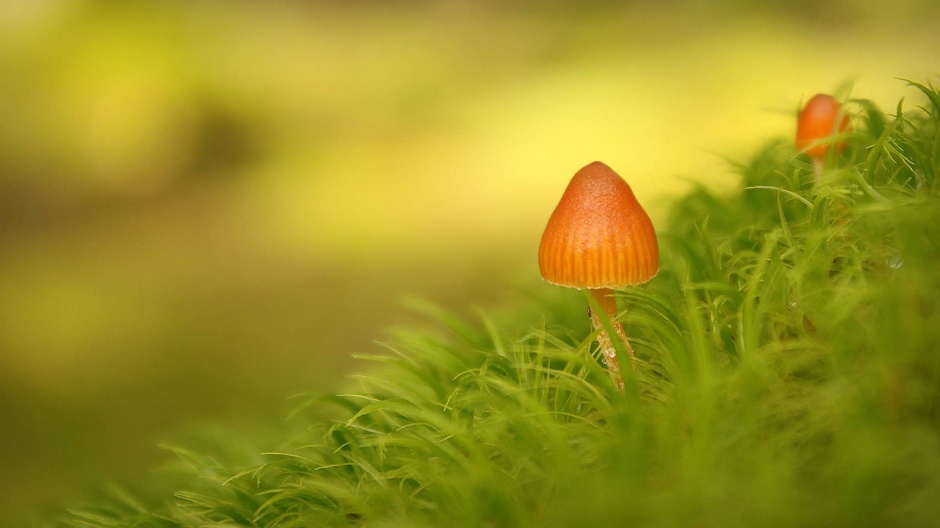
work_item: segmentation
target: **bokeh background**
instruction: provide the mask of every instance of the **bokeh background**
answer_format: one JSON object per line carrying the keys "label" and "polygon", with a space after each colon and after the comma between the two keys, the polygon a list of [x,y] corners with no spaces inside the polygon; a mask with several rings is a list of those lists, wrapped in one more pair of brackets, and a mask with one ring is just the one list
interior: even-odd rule
{"label": "bokeh background", "polygon": [[108,481],[134,482],[165,455],[157,446],[210,423],[252,435],[279,426],[291,407],[290,394],[336,388],[357,366],[351,355],[376,352],[388,326],[411,321],[403,296],[423,297],[457,312],[517,302],[541,287],[534,257],[543,225],[573,172],[593,159],[605,161],[627,179],[655,220],[663,218],[670,199],[696,181],[721,188],[736,182],[726,158],[742,159],[770,138],[791,135],[797,105],[816,92],[825,91],[870,98],[890,112],[900,97],[917,95],[896,77],[937,81],[940,10],[932,0],[761,3],[756,0],[628,2],[577,1],[162,1],[0,0],[0,468],[0,525],[11,526]]}

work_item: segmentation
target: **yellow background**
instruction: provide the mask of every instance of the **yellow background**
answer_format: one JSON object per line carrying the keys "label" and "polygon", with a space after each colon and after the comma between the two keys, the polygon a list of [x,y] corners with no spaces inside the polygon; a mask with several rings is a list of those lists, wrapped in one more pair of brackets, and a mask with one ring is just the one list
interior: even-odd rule
{"label": "yellow background", "polygon": [[217,423],[255,435],[287,414],[291,393],[339,387],[355,353],[377,353],[387,326],[411,321],[401,297],[415,294],[464,313],[551,286],[540,284],[535,257],[541,230],[569,179],[580,166],[601,159],[626,178],[655,221],[663,220],[669,199],[695,182],[726,189],[737,181],[725,158],[742,160],[772,137],[791,137],[797,105],[818,91],[872,99],[890,113],[899,98],[917,95],[896,77],[936,82],[938,11],[929,0],[794,2],[775,8],[756,1],[584,2],[112,2],[1,0],[0,13],[0,462],[0,522],[43,510],[104,481],[133,481],[164,456],[155,444],[183,436],[197,424]]}

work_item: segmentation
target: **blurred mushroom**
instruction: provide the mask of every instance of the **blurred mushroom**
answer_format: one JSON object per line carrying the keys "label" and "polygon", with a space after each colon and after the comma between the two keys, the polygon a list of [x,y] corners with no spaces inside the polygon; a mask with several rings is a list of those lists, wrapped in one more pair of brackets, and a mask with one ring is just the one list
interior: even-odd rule
{"label": "blurred mushroom", "polygon": [[[628,184],[608,166],[600,162],[594,162],[579,170],[573,177],[548,222],[539,247],[539,266],[543,280],[556,285],[589,290],[609,319],[612,327],[622,340],[632,360],[633,352],[622,326],[616,319],[617,307],[613,289],[645,283],[655,276],[659,269],[658,243],[651,220],[637,200]],[[592,311],[591,316],[604,361],[617,387],[623,391],[623,382],[615,349],[598,313]]]}
{"label": "blurred mushroom", "polygon": [[[843,132],[849,129],[849,116],[841,113],[841,104],[831,96],[824,94],[816,94],[805,105],[798,115],[796,137],[796,148],[805,153],[813,160],[815,172],[818,177],[822,170],[824,162],[831,145],[840,152],[846,147],[846,142],[837,142],[825,141],[832,135]],[[837,123],[841,114],[841,119],[837,127]]]}

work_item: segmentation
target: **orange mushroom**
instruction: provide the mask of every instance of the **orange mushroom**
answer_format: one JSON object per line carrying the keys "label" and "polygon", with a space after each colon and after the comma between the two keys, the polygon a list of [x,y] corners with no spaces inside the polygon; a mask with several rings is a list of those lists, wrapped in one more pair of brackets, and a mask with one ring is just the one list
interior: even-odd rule
{"label": "orange mushroom", "polygon": [[[831,96],[824,94],[816,94],[805,105],[798,115],[796,137],[796,147],[813,159],[815,171],[818,177],[822,169],[824,161],[830,149],[830,144],[839,151],[843,150],[846,146],[846,142],[827,142],[826,139],[835,134],[847,131],[849,127],[849,116],[841,113],[841,104]],[[837,125],[840,115],[841,119]]]}
{"label": "orange mushroom", "polygon": [[[617,320],[617,304],[612,290],[647,282],[657,274],[659,269],[658,243],[651,220],[637,200],[628,184],[608,166],[600,162],[593,162],[577,172],[570,182],[549,220],[541,240],[539,251],[539,265],[542,278],[552,284],[579,289],[588,289],[608,317],[614,330],[622,340],[629,355],[633,359],[633,352],[622,326]],[[623,382],[615,348],[598,314],[592,312],[591,317],[603,355],[603,360],[618,388],[623,390]]]}

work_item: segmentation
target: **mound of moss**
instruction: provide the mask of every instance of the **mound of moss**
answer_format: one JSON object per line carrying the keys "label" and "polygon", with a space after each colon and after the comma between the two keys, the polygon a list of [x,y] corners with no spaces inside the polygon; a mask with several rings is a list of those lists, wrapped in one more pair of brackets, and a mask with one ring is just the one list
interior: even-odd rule
{"label": "mound of moss", "polygon": [[56,523],[73,526],[368,526],[372,527],[461,526],[926,526],[940,519],[940,235],[940,94],[934,87],[911,83],[921,107],[898,106],[892,116],[863,99],[847,101],[853,128],[841,136],[849,146],[818,174],[788,139],[771,142],[738,170],[742,183],[733,193],[719,194],[700,188],[676,202],[667,226],[659,226],[663,270],[646,288],[620,291],[624,322],[637,355],[635,374],[626,369],[627,391],[619,393],[596,358],[582,295],[563,293],[536,306],[468,322],[426,307],[434,327],[394,333],[387,354],[370,358],[379,364],[343,395],[309,397],[294,419],[305,426],[290,438],[258,448],[242,438],[226,438],[197,449],[172,448],[179,460],[171,469],[154,474],[147,489],[113,491],[69,508]]}

